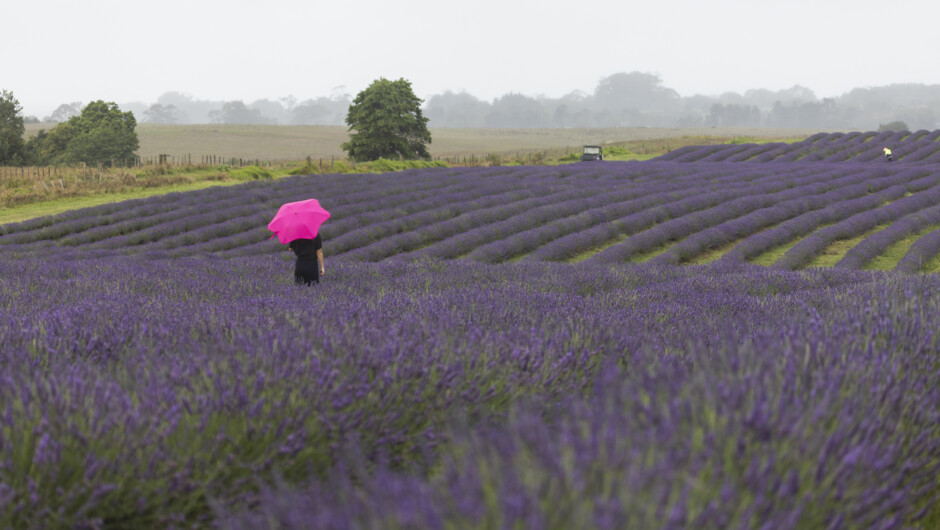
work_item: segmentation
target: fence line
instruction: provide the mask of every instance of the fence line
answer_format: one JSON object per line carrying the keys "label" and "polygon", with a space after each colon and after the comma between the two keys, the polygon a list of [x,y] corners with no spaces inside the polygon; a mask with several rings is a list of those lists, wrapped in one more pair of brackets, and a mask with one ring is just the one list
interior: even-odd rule
{"label": "fence line", "polygon": [[[102,161],[92,165],[86,164],[38,166],[0,166],[0,180],[27,179],[34,181],[47,181],[64,178],[89,179],[95,176],[100,180],[107,173],[122,169],[156,167],[209,167],[216,166],[243,167],[251,165],[265,167],[292,162],[300,163],[304,160],[266,160],[210,154],[199,155],[195,160],[191,153],[180,155],[162,154],[125,160],[114,160]],[[497,165],[504,163],[541,163],[547,159],[549,151],[523,152],[481,155],[471,154],[432,157],[434,160],[457,166]],[[337,158],[332,154],[329,158],[321,157],[317,158],[305,157],[308,165],[316,164],[319,168],[333,167],[338,161],[355,167],[356,161],[345,158]]]}

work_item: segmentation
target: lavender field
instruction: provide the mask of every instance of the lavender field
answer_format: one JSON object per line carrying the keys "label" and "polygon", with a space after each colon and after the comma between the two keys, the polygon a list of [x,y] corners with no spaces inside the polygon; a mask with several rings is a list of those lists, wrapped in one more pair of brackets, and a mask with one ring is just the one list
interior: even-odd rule
{"label": "lavender field", "polygon": [[[860,133],[817,135],[797,144],[729,145],[683,148],[649,162],[470,168],[439,168],[384,175],[329,175],[300,177],[114,203],[0,227],[0,250],[15,255],[41,255],[62,247],[102,255],[138,255],[154,258],[212,255],[226,258],[280,254],[286,260],[282,247],[270,244],[265,226],[280,204],[313,195],[335,213],[322,232],[329,245],[330,260],[364,262],[423,258],[462,259],[488,263],[527,261],[615,263],[648,262],[667,264],[762,261],[770,254],[773,267],[794,270],[810,265],[836,242],[861,238],[836,266],[848,269],[864,269],[889,248],[910,239],[891,267],[906,272],[940,270],[940,131],[910,133]],[[881,146],[892,146],[897,161],[889,163],[881,157]]]}
{"label": "lavender field", "polygon": [[[919,133],[818,135],[802,143],[686,148],[649,162],[422,170],[383,175],[306,176],[118,203],[0,227],[0,528],[934,528],[940,521],[935,505],[940,488],[940,276],[928,273],[940,248],[940,160],[931,161],[938,134]],[[288,254],[264,228],[281,203],[315,196],[333,215],[322,228],[327,273],[318,287],[296,287]],[[831,269],[810,265],[835,241],[858,240]],[[891,271],[870,267],[890,248],[914,238]],[[769,268],[752,262],[775,249],[780,255]],[[883,144],[895,149],[894,163],[879,158]]]}

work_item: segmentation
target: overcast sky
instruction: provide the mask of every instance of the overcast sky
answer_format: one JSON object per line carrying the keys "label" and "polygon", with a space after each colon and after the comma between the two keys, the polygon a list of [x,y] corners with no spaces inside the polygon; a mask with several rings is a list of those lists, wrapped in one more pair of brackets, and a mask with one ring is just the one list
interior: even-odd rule
{"label": "overcast sky", "polygon": [[642,71],[659,75],[664,85],[685,96],[760,88],[778,90],[798,84],[810,88],[820,97],[838,96],[852,88],[897,83],[940,83],[936,37],[939,9],[934,0],[597,0],[584,2],[547,0],[398,0],[160,0],[97,0],[93,3],[70,0],[36,0],[4,3],[0,36],[0,89],[12,90],[27,115],[47,116],[61,103],[96,100],[153,103],[165,92],[178,91],[199,99],[249,102],[292,95],[299,100],[329,95],[338,90],[354,95],[378,77],[409,79],[420,98],[447,91],[465,91],[487,101],[510,92],[558,97],[576,90],[591,93],[600,79],[618,72]]}

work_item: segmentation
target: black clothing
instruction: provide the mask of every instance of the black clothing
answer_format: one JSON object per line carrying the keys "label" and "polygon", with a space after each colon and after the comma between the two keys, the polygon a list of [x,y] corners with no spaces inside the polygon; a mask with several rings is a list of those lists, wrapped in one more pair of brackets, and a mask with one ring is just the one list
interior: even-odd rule
{"label": "black clothing", "polygon": [[310,285],[314,283],[319,284],[319,269],[316,261],[303,260],[298,258],[295,265],[294,277],[297,284]]}
{"label": "black clothing", "polygon": [[298,239],[291,241],[288,245],[294,252],[298,258],[305,257],[316,259],[316,250],[322,249],[322,240],[320,234],[319,234],[313,239]]}
{"label": "black clothing", "polygon": [[298,239],[290,242],[288,246],[293,250],[296,256],[295,271],[295,282],[298,284],[310,285],[312,283],[319,283],[319,266],[315,251],[322,249],[322,241],[319,234],[313,239]]}

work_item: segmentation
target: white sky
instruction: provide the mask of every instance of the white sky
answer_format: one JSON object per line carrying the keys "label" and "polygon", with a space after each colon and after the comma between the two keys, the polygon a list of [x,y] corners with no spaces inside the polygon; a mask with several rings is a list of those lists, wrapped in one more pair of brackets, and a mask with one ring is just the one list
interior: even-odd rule
{"label": "white sky", "polygon": [[818,97],[838,96],[853,88],[898,83],[940,83],[936,38],[940,6],[935,0],[573,0],[397,0],[138,0],[34,0],[6,2],[0,14],[0,89],[12,90],[27,115],[47,116],[61,103],[96,100],[153,103],[165,92],[178,91],[198,99],[255,101],[292,95],[299,100],[329,95],[339,86],[353,96],[378,77],[409,79],[418,97],[426,98],[446,90],[466,91],[486,101],[510,92],[558,97],[578,89],[591,94],[600,79],[618,72],[638,71],[659,74],[665,86],[686,96],[761,88],[776,90],[799,84],[814,90]]}

